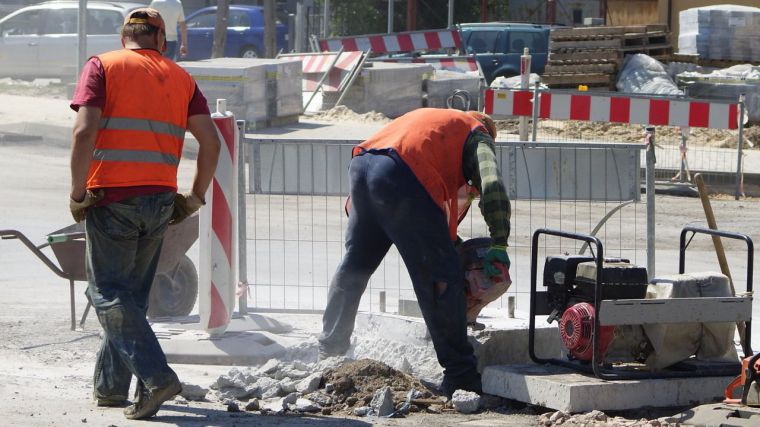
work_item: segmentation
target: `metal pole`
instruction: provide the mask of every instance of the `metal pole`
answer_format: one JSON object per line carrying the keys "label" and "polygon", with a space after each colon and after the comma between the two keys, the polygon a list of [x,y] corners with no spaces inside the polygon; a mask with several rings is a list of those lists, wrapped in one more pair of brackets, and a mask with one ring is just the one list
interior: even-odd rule
{"label": "metal pole", "polygon": [[87,0],[79,0],[78,17],[78,46],[76,70],[76,75],[73,80],[77,81],[84,64],[87,60],[87,40],[86,36],[87,32]]}
{"label": "metal pole", "polygon": [[264,0],[264,21],[265,25],[264,32],[264,46],[265,50],[263,53],[265,58],[274,58],[277,53],[276,33],[275,0]]}
{"label": "metal pole", "polygon": [[248,290],[247,271],[247,255],[246,222],[246,194],[245,165],[246,163],[244,154],[245,150],[245,120],[237,120],[236,123],[238,128],[239,134],[237,158],[238,174],[238,281],[238,290],[243,290],[238,300],[238,310],[240,314],[246,314],[248,310],[247,301]]}
{"label": "metal pole", "polygon": [[531,141],[536,142],[537,138],[538,117],[539,113],[540,101],[539,82],[536,82],[534,88],[533,100],[532,117],[532,122]]}
{"label": "metal pole", "polygon": [[739,104],[738,139],[737,164],[735,182],[735,198],[737,201],[741,197],[742,183],[742,167],[743,145],[743,126],[745,110],[745,95],[741,94],[739,98]]}
{"label": "metal pole", "polygon": [[298,0],[296,7],[296,20],[295,39],[294,48],[296,52],[304,52],[305,20],[305,15],[304,17],[305,10],[303,0]]}
{"label": "metal pole", "polygon": [[323,14],[322,31],[323,38],[327,38],[329,36],[330,16],[331,18],[330,0],[324,0],[323,10]]}
{"label": "metal pole", "polygon": [[654,174],[655,170],[655,128],[652,126],[646,128],[647,136],[646,163],[646,193],[647,227],[647,269],[650,281],[655,275],[655,178]]}
{"label": "metal pole", "polygon": [[[520,67],[521,79],[521,84],[520,88],[523,90],[529,90],[529,84],[531,64],[531,56],[529,52],[529,48],[525,47],[521,59]],[[522,115],[519,119],[519,133],[520,141],[528,141],[528,118]]]}
{"label": "metal pole", "polygon": [[454,8],[455,0],[449,0],[448,3],[448,28],[452,28],[454,24]]}
{"label": "metal pole", "polygon": [[687,170],[686,166],[687,144],[688,137],[690,133],[690,129],[681,127],[681,146],[679,147],[681,159],[679,172],[680,182],[682,183],[686,182],[686,176]]}
{"label": "metal pole", "polygon": [[388,10],[387,25],[387,33],[391,34],[392,33],[394,32],[394,4],[395,0],[388,0],[388,5],[387,12]]}

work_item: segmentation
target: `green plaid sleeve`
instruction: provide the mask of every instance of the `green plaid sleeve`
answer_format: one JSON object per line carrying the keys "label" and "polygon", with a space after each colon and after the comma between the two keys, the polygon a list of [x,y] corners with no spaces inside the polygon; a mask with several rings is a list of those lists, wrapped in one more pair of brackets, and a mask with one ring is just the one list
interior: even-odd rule
{"label": "green plaid sleeve", "polygon": [[488,227],[494,245],[506,246],[510,232],[511,205],[504,186],[496,158],[493,139],[487,134],[480,132],[473,132],[466,143],[463,154],[463,175],[481,194],[479,206]]}

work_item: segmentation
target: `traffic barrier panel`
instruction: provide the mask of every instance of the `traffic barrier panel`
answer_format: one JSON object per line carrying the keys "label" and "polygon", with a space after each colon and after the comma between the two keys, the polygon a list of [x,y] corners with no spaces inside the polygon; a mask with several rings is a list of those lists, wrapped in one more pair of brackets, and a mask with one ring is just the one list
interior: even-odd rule
{"label": "traffic barrier panel", "polygon": [[344,51],[342,52],[329,52],[305,54],[283,54],[278,56],[278,58],[286,58],[302,60],[303,82],[303,90],[307,92],[312,92],[317,90],[319,82],[325,73],[329,73],[323,84],[324,91],[340,91],[348,77],[360,61],[364,52],[358,51]]}
{"label": "traffic barrier panel", "polygon": [[[715,100],[700,100],[681,98],[647,97],[580,93],[576,92],[557,92],[539,91],[539,102],[538,117],[543,119],[593,121],[602,122],[721,129],[738,129],[738,103]],[[533,92],[528,90],[506,90],[488,89],[485,94],[485,112],[495,117],[516,116],[533,116]]]}
{"label": "traffic barrier panel", "polygon": [[205,195],[206,203],[200,214],[199,306],[201,324],[208,333],[215,335],[224,333],[230,321],[234,309],[236,298],[238,243],[238,164],[237,160],[239,135],[234,115],[226,109],[226,100],[218,99],[217,110],[211,117],[217,129],[221,145],[218,163],[212,183]]}
{"label": "traffic barrier panel", "polygon": [[403,32],[391,34],[380,34],[321,39],[319,43],[320,49],[324,51],[336,51],[342,48],[347,51],[365,51],[370,50],[376,54],[384,54],[404,52],[411,52],[425,50],[432,51],[444,49],[460,49],[461,41],[458,31],[445,29],[443,30],[436,30]]}

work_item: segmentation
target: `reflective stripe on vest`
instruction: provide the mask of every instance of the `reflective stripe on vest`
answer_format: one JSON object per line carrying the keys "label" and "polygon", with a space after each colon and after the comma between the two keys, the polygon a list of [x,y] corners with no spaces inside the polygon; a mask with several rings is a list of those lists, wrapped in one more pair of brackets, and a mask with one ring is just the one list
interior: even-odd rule
{"label": "reflective stripe on vest", "polygon": [[93,153],[93,160],[106,161],[138,162],[145,163],[159,163],[171,166],[177,166],[180,160],[175,156],[170,154],[153,151],[135,150],[96,149]]}
{"label": "reflective stripe on vest", "polygon": [[160,134],[165,134],[179,139],[183,139],[185,134],[185,129],[170,123],[152,120],[117,117],[109,117],[107,118],[102,118],[99,125],[100,129],[125,130],[147,131]]}

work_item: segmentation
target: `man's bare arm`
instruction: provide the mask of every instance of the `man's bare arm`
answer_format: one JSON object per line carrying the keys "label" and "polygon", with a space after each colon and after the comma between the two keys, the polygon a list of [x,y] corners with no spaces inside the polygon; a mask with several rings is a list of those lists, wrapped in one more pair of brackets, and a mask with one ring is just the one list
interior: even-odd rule
{"label": "man's bare arm", "polygon": [[70,197],[76,201],[80,201],[84,198],[86,190],[86,181],[92,160],[100,120],[102,112],[100,108],[89,106],[81,106],[78,111],[73,128],[70,165],[72,182]]}
{"label": "man's bare arm", "polygon": [[187,26],[185,21],[181,21],[179,24],[180,32],[181,36],[180,55],[185,57],[188,53],[187,34]]}
{"label": "man's bare arm", "polygon": [[197,159],[196,172],[193,182],[192,190],[194,194],[203,200],[207,189],[211,182],[217,166],[221,143],[219,140],[216,128],[210,116],[201,114],[188,117],[188,129],[193,135],[199,143],[199,150]]}

